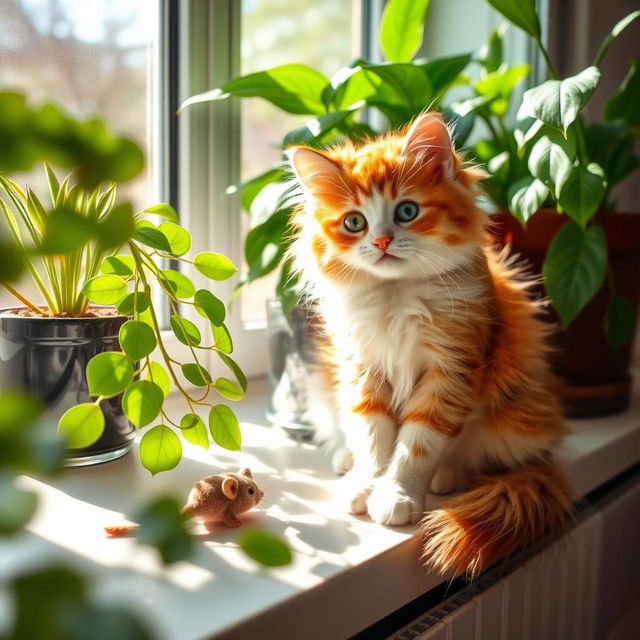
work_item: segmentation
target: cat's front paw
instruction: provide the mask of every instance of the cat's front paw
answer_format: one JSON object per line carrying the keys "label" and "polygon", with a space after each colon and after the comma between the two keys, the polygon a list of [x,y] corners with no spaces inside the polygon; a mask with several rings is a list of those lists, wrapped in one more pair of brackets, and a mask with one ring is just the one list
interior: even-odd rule
{"label": "cat's front paw", "polygon": [[338,475],[344,475],[352,469],[354,464],[353,455],[349,449],[345,447],[342,447],[333,454],[332,461],[332,465],[334,472]]}
{"label": "cat's front paw", "polygon": [[370,517],[379,524],[398,526],[419,522],[423,515],[424,511],[423,501],[407,494],[400,485],[392,481],[382,479],[376,483],[367,501],[367,507]]}
{"label": "cat's front paw", "polygon": [[364,515],[367,511],[367,500],[372,490],[373,484],[373,480],[355,473],[352,471],[347,473],[341,482],[341,496],[346,509],[350,513],[356,515]]}

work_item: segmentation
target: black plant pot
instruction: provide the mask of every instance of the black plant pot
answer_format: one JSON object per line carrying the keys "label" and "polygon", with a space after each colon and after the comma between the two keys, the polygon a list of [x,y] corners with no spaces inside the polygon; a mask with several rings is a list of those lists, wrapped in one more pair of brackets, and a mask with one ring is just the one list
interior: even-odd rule
{"label": "black plant pot", "polygon": [[[127,318],[122,316],[112,317],[60,318],[22,317],[7,313],[7,308],[0,311],[0,390],[23,390],[36,397],[47,407],[45,415],[55,425],[68,409],[80,403],[91,401],[85,374],[86,366],[91,358],[102,351],[119,351],[118,333]],[[65,463],[68,467],[98,464],[119,458],[131,449],[136,429],[130,424],[121,407],[121,396],[102,401],[101,407],[105,417],[105,430],[100,439],[89,447],[69,450]]]}

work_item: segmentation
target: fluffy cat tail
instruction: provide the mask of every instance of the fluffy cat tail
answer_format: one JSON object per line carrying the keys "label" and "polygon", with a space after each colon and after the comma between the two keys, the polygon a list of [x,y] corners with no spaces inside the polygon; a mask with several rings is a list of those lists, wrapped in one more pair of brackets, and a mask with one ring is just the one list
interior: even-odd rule
{"label": "fluffy cat tail", "polygon": [[511,555],[517,548],[530,544],[548,534],[559,534],[565,527],[565,517],[572,509],[572,499],[568,481],[554,463],[529,464],[500,474],[476,477],[470,490],[454,497],[440,508],[427,513],[421,523],[425,541],[423,558],[428,567],[443,573],[453,572],[457,575],[465,574],[472,578],[495,563]]}

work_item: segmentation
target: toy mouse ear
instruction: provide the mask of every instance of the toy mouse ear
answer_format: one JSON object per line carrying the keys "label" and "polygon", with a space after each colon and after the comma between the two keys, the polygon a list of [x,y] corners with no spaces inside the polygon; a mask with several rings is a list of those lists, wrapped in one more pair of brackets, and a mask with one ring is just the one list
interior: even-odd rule
{"label": "toy mouse ear", "polygon": [[253,479],[252,473],[249,468],[243,468],[242,470],[241,468],[240,474],[248,478]]}
{"label": "toy mouse ear", "polygon": [[228,499],[232,500],[236,498],[238,491],[238,481],[234,478],[228,477],[223,480],[222,487],[222,492]]}

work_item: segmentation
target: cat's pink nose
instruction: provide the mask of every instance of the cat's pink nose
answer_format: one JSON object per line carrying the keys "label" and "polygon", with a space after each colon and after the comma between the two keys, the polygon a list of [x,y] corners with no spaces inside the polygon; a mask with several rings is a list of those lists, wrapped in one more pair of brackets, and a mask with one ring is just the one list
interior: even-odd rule
{"label": "cat's pink nose", "polygon": [[387,236],[381,236],[372,240],[372,243],[380,249],[386,251],[389,245],[393,239],[393,236]]}

